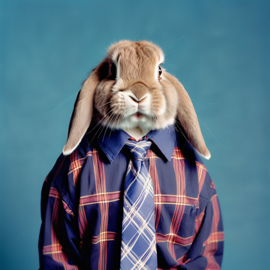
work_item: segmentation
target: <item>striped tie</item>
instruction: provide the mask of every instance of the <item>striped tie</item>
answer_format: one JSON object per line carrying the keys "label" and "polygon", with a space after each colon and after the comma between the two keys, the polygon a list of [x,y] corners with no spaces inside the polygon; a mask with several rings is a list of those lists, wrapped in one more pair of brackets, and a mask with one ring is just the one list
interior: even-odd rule
{"label": "striped tie", "polygon": [[121,260],[120,269],[124,270],[139,269],[146,269],[157,270],[157,259],[155,233],[155,226],[154,193],[152,180],[143,161],[146,154],[151,145],[150,141],[143,140],[138,142],[129,140],[126,144],[132,155],[132,161],[127,173],[125,181],[124,200],[124,208],[122,224]]}

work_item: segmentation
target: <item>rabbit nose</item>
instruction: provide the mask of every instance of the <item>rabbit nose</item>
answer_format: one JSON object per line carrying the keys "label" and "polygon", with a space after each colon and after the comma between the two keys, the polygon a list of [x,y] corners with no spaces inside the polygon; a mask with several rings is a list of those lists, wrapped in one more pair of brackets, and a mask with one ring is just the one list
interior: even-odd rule
{"label": "rabbit nose", "polygon": [[146,99],[148,95],[148,94],[145,95],[139,98],[137,96],[132,93],[130,93],[129,96],[134,102],[139,103]]}
{"label": "rabbit nose", "polygon": [[130,86],[129,88],[131,96],[136,100],[133,101],[139,102],[149,93],[149,89],[147,85],[142,82],[137,82]]}

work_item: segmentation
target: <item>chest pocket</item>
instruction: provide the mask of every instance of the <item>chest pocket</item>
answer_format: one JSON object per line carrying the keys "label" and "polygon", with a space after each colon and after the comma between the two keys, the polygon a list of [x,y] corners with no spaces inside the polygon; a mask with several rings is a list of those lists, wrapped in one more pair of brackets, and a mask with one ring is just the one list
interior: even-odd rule
{"label": "chest pocket", "polygon": [[186,205],[185,208],[182,219],[181,221],[179,230],[178,235],[185,238],[193,236],[195,234],[195,230],[196,212],[196,205]]}
{"label": "chest pocket", "polygon": [[166,235],[172,233],[183,238],[188,238],[194,236],[195,232],[196,210],[196,205],[192,205],[178,206],[174,204],[164,204],[160,207],[160,205],[156,205],[156,223],[157,233],[161,233],[162,235]]}

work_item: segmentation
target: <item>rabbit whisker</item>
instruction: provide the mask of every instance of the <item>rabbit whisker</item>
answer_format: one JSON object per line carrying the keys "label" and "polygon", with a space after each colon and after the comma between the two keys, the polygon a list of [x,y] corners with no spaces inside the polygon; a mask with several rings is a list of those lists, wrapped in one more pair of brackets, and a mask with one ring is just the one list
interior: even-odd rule
{"label": "rabbit whisker", "polygon": [[[88,129],[87,133],[86,134],[86,135],[90,134],[93,130],[95,130],[98,125],[99,127],[100,121],[97,121],[96,125],[90,130]],[[98,113],[94,115],[91,121],[91,122],[95,123],[95,122],[100,116],[100,114]]]}
{"label": "rabbit whisker", "polygon": [[96,108],[99,109],[113,102],[111,101],[110,101]]}
{"label": "rabbit whisker", "polygon": [[212,135],[224,148],[227,148],[216,136],[212,133],[208,127],[204,124],[202,120],[199,121],[205,126],[205,127]]}
{"label": "rabbit whisker", "polygon": [[[119,114],[116,120],[116,124],[117,130],[119,127],[120,123],[122,119],[123,118],[121,114]],[[118,121],[118,122],[117,123],[117,121]]]}
{"label": "rabbit whisker", "polygon": [[99,127],[96,132],[92,138],[92,139],[89,144],[91,144],[91,143],[98,133],[99,133],[100,129],[101,129],[102,132],[103,125],[99,122],[100,126],[99,124]]}
{"label": "rabbit whisker", "polygon": [[[92,130],[88,132],[88,134],[94,130],[98,125],[99,127],[93,137],[89,144],[91,144],[91,143],[96,136],[96,135],[101,133],[99,132],[101,128],[101,132],[103,130],[104,126],[103,124],[102,126],[102,121],[104,121],[103,119],[107,117],[109,113],[113,110],[111,110],[106,114],[105,114],[102,118]],[[106,121],[106,119],[104,120]],[[106,124],[106,122],[104,123]]]}
{"label": "rabbit whisker", "polygon": [[[98,121],[96,125],[90,130],[85,134],[88,135],[93,131],[97,128],[95,127],[98,127],[100,123],[100,121]],[[97,115],[94,120],[95,120],[99,117]]]}
{"label": "rabbit whisker", "polygon": [[102,134],[104,130],[106,127],[106,126],[102,124],[101,127],[100,132],[99,130],[97,138],[99,138]]}
{"label": "rabbit whisker", "polygon": [[[102,119],[96,124],[98,125],[94,125],[96,126],[88,132],[87,135],[93,131],[103,120],[105,118],[106,118],[109,113],[111,113],[112,110],[111,110],[108,112],[103,116],[102,115]],[[100,118],[100,114],[96,114],[98,115],[94,118],[96,118],[95,121],[99,116]]]}
{"label": "rabbit whisker", "polygon": [[115,119],[116,114],[113,114],[113,115],[109,117],[109,122],[107,123],[106,124],[107,127],[106,127],[103,137],[103,141],[104,139],[104,138],[110,123],[113,119],[114,117]]}
{"label": "rabbit whisker", "polygon": [[169,54],[168,50],[181,39],[186,35],[183,35],[175,41],[168,47],[164,50],[164,55],[166,52],[167,56]]}
{"label": "rabbit whisker", "polygon": [[54,110],[66,102],[70,99],[75,95],[79,93],[77,92],[75,92],[75,93],[59,104],[55,107],[48,111],[49,112],[50,112]]}
{"label": "rabbit whisker", "polygon": [[[114,122],[117,118],[119,116],[116,114],[114,114],[114,120],[113,118]],[[110,138],[112,130],[112,127],[110,130],[109,138]],[[113,122],[112,125],[114,124]]]}
{"label": "rabbit whisker", "polygon": [[180,132],[187,142],[189,142],[189,141],[182,130],[181,125],[178,121],[177,119],[175,122],[175,126],[177,130],[178,127],[178,130],[176,131]]}

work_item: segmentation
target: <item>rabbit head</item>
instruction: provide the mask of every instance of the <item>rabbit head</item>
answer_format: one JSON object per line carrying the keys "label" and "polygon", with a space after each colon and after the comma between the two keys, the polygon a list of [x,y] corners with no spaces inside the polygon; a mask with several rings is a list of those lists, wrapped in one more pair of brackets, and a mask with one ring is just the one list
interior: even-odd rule
{"label": "rabbit head", "polygon": [[96,67],[85,81],[76,101],[70,125],[70,130],[67,142],[63,150],[64,155],[70,154],[77,147],[89,126],[93,115],[94,108],[98,115],[98,118],[101,124],[112,129],[135,130],[140,130],[142,134],[146,134],[149,130],[162,129],[174,124],[176,116],[180,122],[190,143],[198,153],[208,160],[211,156],[205,144],[199,125],[196,113],[189,96],[181,83],[173,76],[167,72],[160,66],[164,61],[164,55],[161,49],[152,43],[147,41],[134,42],[130,41],[121,41],[110,46],[108,50],[107,57]]}

